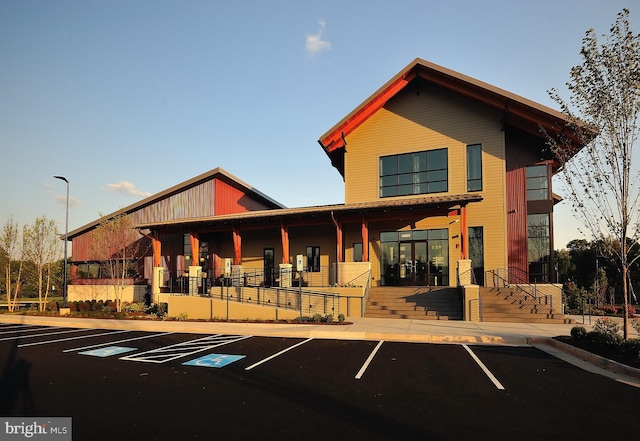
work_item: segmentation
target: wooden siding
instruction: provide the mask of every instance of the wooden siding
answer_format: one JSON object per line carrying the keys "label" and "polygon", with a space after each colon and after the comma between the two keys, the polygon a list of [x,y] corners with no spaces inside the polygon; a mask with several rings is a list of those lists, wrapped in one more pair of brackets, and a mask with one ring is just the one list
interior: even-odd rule
{"label": "wooden siding", "polygon": [[[466,146],[472,144],[482,144],[483,178],[483,190],[479,193],[484,201],[468,205],[467,226],[484,226],[485,268],[507,267],[507,246],[505,234],[507,221],[505,197],[505,143],[500,113],[472,101],[433,86],[423,87],[418,95],[413,83],[396,96],[347,138],[347,152],[345,156],[345,203],[352,203],[379,200],[379,160],[381,156],[442,148],[448,148],[449,195],[467,193],[466,180]],[[452,266],[460,256],[460,248],[453,248],[450,254]],[[377,256],[373,255],[370,259],[374,272],[378,270]],[[350,234],[346,243],[349,247],[353,239]],[[372,230],[371,241],[377,239]]]}
{"label": "wooden siding", "polygon": [[131,213],[135,224],[139,224],[157,222],[168,220],[210,216],[214,214],[213,210],[214,192],[214,185],[213,180],[206,181],[177,193],[170,195],[167,197]]}
{"label": "wooden siding", "polygon": [[508,127],[506,137],[506,169],[507,211],[508,221],[507,225],[508,265],[528,272],[528,237],[526,183],[526,166],[535,164],[544,159],[540,153],[544,144],[542,140],[515,129]]}
{"label": "wooden siding", "polygon": [[271,208],[248,196],[242,191],[221,180],[215,179],[214,215],[221,215],[260,210],[265,210]]}
{"label": "wooden siding", "polygon": [[[272,208],[248,196],[242,191],[219,179],[211,179],[187,188],[148,205],[139,208],[130,214],[135,225],[181,219],[212,216],[216,214],[227,214]],[[90,260],[91,233],[92,229],[82,234],[74,237],[72,241],[72,256],[74,261]],[[170,264],[171,270],[175,269],[174,262],[177,256],[183,253],[182,237],[179,236],[179,249],[172,245],[170,249],[166,249],[163,242],[162,254]]]}

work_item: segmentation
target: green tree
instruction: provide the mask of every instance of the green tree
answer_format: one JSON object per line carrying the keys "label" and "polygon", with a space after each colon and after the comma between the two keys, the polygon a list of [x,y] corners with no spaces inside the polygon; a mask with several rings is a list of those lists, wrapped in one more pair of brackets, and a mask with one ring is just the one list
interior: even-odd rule
{"label": "green tree", "polygon": [[39,310],[43,312],[46,308],[48,294],[52,283],[52,278],[56,265],[56,261],[59,260],[62,254],[62,248],[58,230],[55,221],[46,218],[46,216],[37,217],[33,225],[27,225],[24,230],[25,242],[26,247],[25,252],[26,257],[34,264],[36,271],[36,280]]}
{"label": "green tree", "polygon": [[[550,138],[549,142],[562,166],[564,172],[560,175],[568,191],[566,198],[571,204],[577,217],[581,220],[590,234],[605,246],[603,252],[616,257],[620,270],[624,308],[623,338],[628,339],[629,296],[628,291],[628,269],[633,262],[630,257],[639,245],[640,227],[638,216],[640,189],[637,169],[632,169],[633,148],[638,138],[638,119],[640,112],[640,35],[633,35],[629,21],[629,9],[624,9],[617,17],[608,34],[600,42],[594,29],[588,30],[582,42],[581,54],[582,64],[572,68],[567,86],[570,96],[568,103],[561,97],[557,89],[550,90],[550,95],[560,106],[569,121],[564,138]],[[571,161],[575,149],[569,141],[572,137],[585,146]],[[620,246],[611,248],[609,238],[615,238]]]}
{"label": "green tree", "polygon": [[[5,268],[5,290],[7,298],[8,311],[14,311],[18,304],[18,300],[21,292],[23,264],[24,260],[24,234],[20,236],[19,225],[10,217],[3,227],[0,233],[0,246],[6,259]],[[14,276],[13,265],[17,260],[18,270]]]}
{"label": "green tree", "polygon": [[114,294],[117,311],[121,312],[122,295],[125,287],[129,285],[130,278],[136,270],[136,265],[138,249],[138,242],[141,236],[135,228],[131,217],[125,214],[119,214],[112,218],[104,219],[93,231],[91,235],[91,251],[95,259],[99,261],[105,266],[106,276],[114,290]]}

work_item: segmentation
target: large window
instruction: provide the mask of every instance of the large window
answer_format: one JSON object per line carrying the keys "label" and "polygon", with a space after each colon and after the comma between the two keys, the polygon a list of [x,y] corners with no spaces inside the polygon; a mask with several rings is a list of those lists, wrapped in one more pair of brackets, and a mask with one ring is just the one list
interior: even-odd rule
{"label": "large window", "polygon": [[530,214],[528,217],[528,250],[529,272],[530,282],[549,282],[550,278],[551,250],[550,219],[549,214]]}
{"label": "large window", "polygon": [[433,150],[380,157],[380,197],[390,197],[442,192],[448,191],[448,160],[447,149]]}
{"label": "large window", "polygon": [[527,200],[531,201],[534,200],[545,200],[549,199],[549,186],[548,169],[547,165],[536,165],[526,167],[526,178]]}
{"label": "large window", "polygon": [[471,192],[480,191],[482,190],[482,144],[467,145],[467,191]]}

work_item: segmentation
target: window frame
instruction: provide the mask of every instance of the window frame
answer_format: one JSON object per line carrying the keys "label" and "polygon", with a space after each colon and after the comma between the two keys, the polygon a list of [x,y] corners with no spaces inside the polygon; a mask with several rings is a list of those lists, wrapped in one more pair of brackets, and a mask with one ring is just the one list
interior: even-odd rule
{"label": "window frame", "polygon": [[[535,164],[533,165],[526,166],[525,171],[525,179],[526,201],[539,201],[551,199],[551,188],[549,168],[547,164]],[[534,170],[544,170],[544,174],[536,174]]]}
{"label": "window frame", "polygon": [[467,192],[477,192],[483,190],[483,175],[482,152],[482,143],[478,143],[467,145],[467,188]]}
{"label": "window frame", "polygon": [[426,150],[382,156],[379,159],[379,197],[384,198],[448,192],[449,165],[448,160],[448,148],[444,147],[438,149]]}

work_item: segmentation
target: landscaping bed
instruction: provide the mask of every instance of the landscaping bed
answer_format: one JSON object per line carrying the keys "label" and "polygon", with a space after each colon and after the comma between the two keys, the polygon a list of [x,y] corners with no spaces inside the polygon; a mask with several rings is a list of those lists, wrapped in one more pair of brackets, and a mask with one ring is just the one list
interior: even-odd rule
{"label": "landscaping bed", "polygon": [[[605,358],[634,368],[640,369],[640,339],[637,338],[633,339],[623,340],[618,324],[607,318],[597,320],[594,326],[593,331],[587,332],[585,328],[581,326],[577,326],[571,329],[571,336],[558,336],[553,339]],[[639,322],[635,321],[631,324],[635,327],[640,326]]]}

